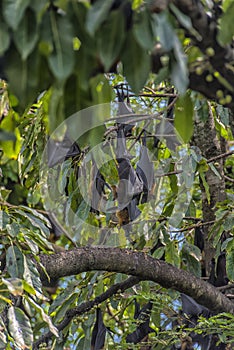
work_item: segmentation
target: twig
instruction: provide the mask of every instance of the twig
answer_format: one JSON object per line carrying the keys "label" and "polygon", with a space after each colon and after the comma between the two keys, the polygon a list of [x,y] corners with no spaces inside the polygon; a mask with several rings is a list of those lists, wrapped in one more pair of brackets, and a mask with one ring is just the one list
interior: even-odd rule
{"label": "twig", "polygon": [[[13,209],[21,207],[21,204],[17,205],[14,205],[6,201],[0,201],[0,205],[7,206],[5,207],[13,208]],[[38,212],[39,213],[43,214],[48,215],[48,212],[44,210],[40,209],[36,209],[34,208],[32,209]],[[27,208],[24,204],[23,206]],[[30,211],[32,208],[29,208]]]}
{"label": "twig", "polygon": [[234,179],[231,178],[225,175],[224,174],[224,178],[229,181],[234,183]]}
{"label": "twig", "polygon": [[220,159],[223,158],[227,157],[234,154],[234,151],[231,151],[227,152],[223,154],[221,154],[217,156],[211,158],[207,160],[207,163],[209,163]]}
{"label": "twig", "polygon": [[224,291],[228,289],[234,288],[234,283],[229,284],[224,286],[217,287],[218,290]]}
{"label": "twig", "polygon": [[212,220],[212,221],[197,223],[199,224],[195,224],[185,228],[180,229],[173,231],[169,231],[172,233],[184,232],[192,229],[197,227],[201,227],[206,225],[210,225],[215,223],[215,220]]}
{"label": "twig", "polygon": [[[61,331],[70,323],[73,318],[78,316],[89,311],[95,306],[103,302],[108,299],[115,294],[119,293],[134,286],[134,285],[139,283],[142,279],[134,276],[132,276],[122,282],[113,285],[106,291],[100,295],[95,298],[94,300],[81,303],[80,305],[72,309],[67,311],[63,320],[57,327],[58,330]],[[48,343],[48,342],[54,335],[50,331],[40,337],[33,345],[33,350],[39,349],[39,345],[43,343]]]}
{"label": "twig", "polygon": [[155,177],[160,178],[161,177],[168,176],[176,174],[179,174],[183,172],[182,170],[177,170],[179,171],[173,171],[166,173],[162,174],[158,174],[158,176],[156,173]]}
{"label": "twig", "polygon": [[[163,111],[164,112],[159,113],[162,115],[165,111],[167,111],[173,107],[177,99],[177,95],[175,95],[175,98]],[[132,145],[130,146],[129,151],[132,149],[135,144],[140,138],[144,131],[144,127],[136,138]],[[145,126],[146,129],[152,120],[148,120]],[[171,122],[171,119],[169,118],[164,118],[170,120]],[[173,95],[174,97],[174,94],[172,94]]]}

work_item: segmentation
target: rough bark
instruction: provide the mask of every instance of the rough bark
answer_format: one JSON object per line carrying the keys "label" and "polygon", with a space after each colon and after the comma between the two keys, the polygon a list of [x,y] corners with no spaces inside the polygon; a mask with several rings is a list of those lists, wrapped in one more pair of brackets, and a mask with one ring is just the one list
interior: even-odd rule
{"label": "rough bark", "polygon": [[[214,287],[208,283],[196,277],[187,271],[181,270],[163,261],[153,258],[145,253],[133,251],[126,249],[103,247],[93,247],[82,247],[52,255],[41,255],[40,259],[48,274],[52,278],[57,278],[67,276],[76,275],[85,271],[100,270],[116,272],[136,276],[143,280],[149,280],[157,283],[166,288],[170,288],[186,294],[194,298],[199,303],[216,312],[227,312],[234,313],[234,304]],[[47,279],[41,270],[42,279]]]}
{"label": "rough bark", "polygon": [[[222,201],[226,198],[225,191],[225,184],[223,168],[223,158],[218,158],[220,159],[216,159],[215,166],[221,177],[217,176],[210,168],[206,173],[206,180],[209,187],[210,201],[208,200],[206,191],[201,181],[202,200],[202,204],[203,218],[205,222],[209,222],[215,220],[215,207],[217,203]],[[202,156],[208,159],[214,158],[218,156],[222,153],[221,149],[221,145],[216,132],[212,110],[210,103],[209,105],[209,113],[205,122],[200,120],[196,120],[194,124],[194,134],[193,139],[196,146],[200,149]],[[209,233],[213,225],[205,225],[204,230],[205,245],[204,249],[205,257],[205,267],[207,276],[209,276],[210,268],[210,264],[212,259],[215,255],[215,247],[213,246],[213,242],[209,234]]]}

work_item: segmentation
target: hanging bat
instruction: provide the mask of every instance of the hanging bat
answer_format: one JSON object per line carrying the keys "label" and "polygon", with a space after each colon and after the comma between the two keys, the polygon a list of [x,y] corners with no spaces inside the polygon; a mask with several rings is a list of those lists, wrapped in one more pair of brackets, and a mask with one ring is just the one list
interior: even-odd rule
{"label": "hanging bat", "polygon": [[140,154],[140,158],[137,164],[136,171],[137,174],[142,181],[143,185],[143,192],[138,197],[138,203],[142,203],[142,204],[147,202],[149,198],[149,195],[153,189],[154,185],[154,169],[153,164],[150,160],[149,157],[148,150],[146,147],[146,138],[144,134],[144,137],[142,141],[142,145]]}
{"label": "hanging bat", "polygon": [[116,157],[117,163],[117,167],[119,179],[119,183],[117,188],[118,208],[117,216],[119,219],[120,226],[134,220],[140,215],[140,211],[137,207],[137,202],[136,198],[143,190],[143,183],[133,167],[130,162],[130,156],[127,150],[126,146],[126,142],[122,126],[118,131]]}
{"label": "hanging bat", "polygon": [[97,167],[96,163],[93,159],[92,169],[91,170],[91,175],[92,179],[90,191],[91,193],[91,205],[90,212],[92,212],[98,215],[99,214],[100,204],[102,199],[105,194],[105,186],[109,187],[109,186],[106,182],[104,176],[102,175]]}
{"label": "hanging bat", "polygon": [[154,330],[149,326],[151,310],[152,310],[152,302],[150,301],[140,309],[140,308],[139,304],[138,304],[135,299],[135,309],[134,318],[140,321],[139,327],[138,325],[136,329],[136,330],[130,334],[127,335],[126,340],[127,343],[132,343],[136,344],[141,342],[145,340],[149,333],[154,332]]}
{"label": "hanging bat", "polygon": [[229,280],[227,276],[226,267],[226,256],[225,252],[222,252],[219,256],[217,260],[216,273],[216,278],[215,285],[216,287],[223,286],[228,284]]}
{"label": "hanging bat", "polygon": [[103,322],[103,320],[102,313],[100,308],[97,308],[96,311],[96,321],[92,332],[91,343],[91,350],[100,350],[104,348],[106,333],[107,330]]}
{"label": "hanging bat", "polygon": [[202,253],[204,249],[204,233],[201,227],[196,227],[195,230],[194,241],[194,245],[198,247],[201,251]]}
{"label": "hanging bat", "polygon": [[226,267],[226,256],[225,252],[223,252],[218,256],[217,263],[216,265],[214,257],[211,262],[211,266],[210,275],[208,281],[211,284],[217,287],[219,287],[224,286],[228,284],[229,280],[227,276]]}
{"label": "hanging bat", "polygon": [[[182,312],[187,315],[187,326],[192,328],[197,324],[198,318],[201,315],[207,318],[211,317],[212,316],[212,312],[207,308],[197,303],[195,300],[183,293],[181,293],[182,308]],[[203,336],[200,334],[196,334],[195,332],[191,332],[190,335],[194,343],[199,343],[200,347],[201,345],[201,350],[212,350],[209,345],[211,341],[212,336],[211,335]]]}
{"label": "hanging bat", "polygon": [[[124,135],[125,137],[133,135],[132,134],[132,130],[134,126],[134,125],[126,123],[128,122],[128,118],[134,114],[134,112],[131,107],[130,105],[128,93],[128,85],[127,88],[127,103],[125,103],[125,93],[123,88],[124,84],[123,84],[116,86],[117,91],[118,101],[118,116],[125,116],[127,117],[123,119],[122,118],[120,123],[118,123],[116,124],[120,127],[121,126],[123,127]],[[121,91],[120,89],[121,87]]]}

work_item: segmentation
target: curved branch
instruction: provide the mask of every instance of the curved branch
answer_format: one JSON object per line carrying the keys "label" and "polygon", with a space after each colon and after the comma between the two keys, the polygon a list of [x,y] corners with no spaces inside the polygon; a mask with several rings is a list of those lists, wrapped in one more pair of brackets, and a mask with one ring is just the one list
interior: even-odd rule
{"label": "curved branch", "polygon": [[[51,278],[57,278],[67,276],[75,275],[85,271],[100,270],[122,273],[135,276],[143,280],[150,280],[155,282],[166,288],[170,288],[186,294],[194,298],[199,303],[216,312],[225,312],[234,313],[234,304],[214,287],[208,283],[198,278],[186,271],[182,270],[163,261],[153,258],[145,253],[118,248],[100,247],[93,247],[89,246],[75,249],[51,255],[40,255],[41,262]],[[47,278],[41,269],[42,280]]]}

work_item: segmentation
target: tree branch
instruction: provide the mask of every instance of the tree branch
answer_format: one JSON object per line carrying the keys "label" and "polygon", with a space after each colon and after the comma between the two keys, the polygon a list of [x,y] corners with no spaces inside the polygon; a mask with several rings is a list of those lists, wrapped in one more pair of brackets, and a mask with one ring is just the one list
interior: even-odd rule
{"label": "tree branch", "polygon": [[[89,311],[95,306],[103,302],[111,297],[115,294],[125,291],[125,290],[130,288],[137,284],[141,281],[141,279],[136,277],[131,276],[123,282],[117,283],[113,285],[107,290],[103,293],[98,296],[93,300],[81,303],[80,305],[74,308],[67,311],[65,316],[63,320],[60,324],[56,326],[59,331],[61,331],[70,323],[73,318],[78,316],[84,313]],[[33,349],[38,349],[40,344],[44,343],[48,343],[48,341],[55,335],[50,331],[40,337],[33,345]]]}
{"label": "tree branch", "polygon": [[[43,265],[51,278],[59,278],[61,277],[75,275],[85,271],[101,270],[122,273],[129,275],[135,276],[143,280],[150,280],[155,282],[166,288],[170,288],[188,295],[192,297],[199,303],[216,312],[229,312],[234,314],[234,304],[229,300],[213,286],[205,282],[186,271],[182,270],[163,261],[153,258],[145,253],[141,252],[133,251],[126,249],[103,247],[93,247],[89,246],[75,249],[51,255],[41,255],[40,258]],[[42,270],[40,270],[42,279],[46,280],[46,277]]]}

